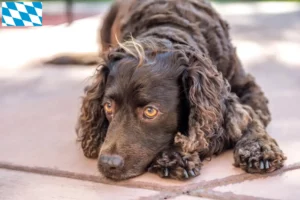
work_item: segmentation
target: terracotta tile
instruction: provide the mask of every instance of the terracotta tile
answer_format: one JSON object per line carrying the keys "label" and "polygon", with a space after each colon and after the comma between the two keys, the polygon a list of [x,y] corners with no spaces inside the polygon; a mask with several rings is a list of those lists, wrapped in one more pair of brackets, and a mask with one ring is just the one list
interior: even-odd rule
{"label": "terracotta tile", "polygon": [[270,177],[263,179],[259,179],[250,181],[246,181],[238,184],[229,185],[215,188],[216,191],[225,192],[232,192],[238,194],[259,197],[268,198],[292,200],[298,200],[300,197],[300,170],[293,170],[295,171],[290,171],[275,177]]}
{"label": "terracotta tile", "polygon": [[[299,153],[300,149],[300,138],[299,134],[300,126],[300,116],[298,120],[278,120],[271,125],[269,129],[270,134],[276,139],[282,150],[285,154],[287,157],[286,164],[292,164],[300,161]],[[276,134],[271,134],[274,133]]]}
{"label": "terracotta tile", "polygon": [[[1,132],[6,134],[6,139],[0,141],[0,161],[3,161],[15,164],[28,166],[47,167],[57,169],[90,174],[97,174],[95,161],[85,158],[76,142],[75,126],[76,118],[78,113],[79,97],[82,94],[83,82],[86,77],[85,70],[73,69],[66,71],[62,70],[60,74],[56,69],[47,71],[29,71],[25,72],[19,77],[9,77],[10,82],[6,84],[4,88],[0,86],[3,91],[0,102],[1,108],[0,118],[1,122]],[[74,76],[79,70],[82,74],[82,78]],[[32,77],[27,80],[25,78],[26,75]],[[73,76],[73,80],[69,78]]]}
{"label": "terracotta tile", "polygon": [[0,193],[1,199],[10,200],[51,200],[55,199],[64,200],[80,200],[84,199],[93,200],[105,199],[124,200],[130,200],[142,198],[158,194],[158,192],[144,189],[128,188],[89,182],[87,181],[80,181],[71,179],[40,175],[0,169]]}
{"label": "terracotta tile", "polygon": [[[300,162],[300,158],[298,153],[300,150],[300,137],[299,133],[300,127],[300,107],[298,106],[300,97],[300,90],[290,88],[296,87],[290,84],[295,84],[295,80],[286,86],[288,88],[287,91],[280,89],[281,95],[277,94],[272,95],[273,98],[269,101],[273,103],[271,105],[271,110],[273,114],[273,119],[268,128],[270,135],[275,138],[283,151],[286,155],[288,159],[287,158],[286,164],[292,164],[296,162]],[[291,79],[295,79],[294,75],[290,75]]]}

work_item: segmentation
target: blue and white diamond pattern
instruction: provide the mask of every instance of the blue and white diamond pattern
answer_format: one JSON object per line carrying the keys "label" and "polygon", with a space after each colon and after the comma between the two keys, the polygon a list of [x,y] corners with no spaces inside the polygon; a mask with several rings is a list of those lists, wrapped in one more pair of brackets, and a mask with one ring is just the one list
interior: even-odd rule
{"label": "blue and white diamond pattern", "polygon": [[42,26],[42,2],[2,2],[2,26]]}

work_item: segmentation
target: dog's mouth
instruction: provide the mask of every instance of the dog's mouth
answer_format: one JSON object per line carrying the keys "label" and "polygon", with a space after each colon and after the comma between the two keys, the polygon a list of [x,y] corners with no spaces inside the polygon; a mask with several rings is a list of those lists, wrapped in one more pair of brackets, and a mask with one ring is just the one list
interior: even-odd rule
{"label": "dog's mouth", "polygon": [[143,174],[143,172],[139,173],[131,174],[117,174],[111,173],[104,175],[106,178],[116,181],[120,181],[129,179],[139,176]]}
{"label": "dog's mouth", "polygon": [[146,171],[144,170],[136,171],[132,170],[128,170],[128,171],[116,169],[105,170],[100,167],[98,167],[99,172],[106,178],[110,179],[114,181],[120,181],[136,177],[141,175]]}
{"label": "dog's mouth", "polygon": [[137,166],[131,166],[131,168],[130,169],[126,169],[126,166],[120,169],[121,168],[111,168],[107,169],[102,167],[98,163],[98,170],[104,177],[115,181],[119,181],[128,179],[136,177],[142,175],[144,172],[145,174],[146,169],[142,168],[140,168]]}

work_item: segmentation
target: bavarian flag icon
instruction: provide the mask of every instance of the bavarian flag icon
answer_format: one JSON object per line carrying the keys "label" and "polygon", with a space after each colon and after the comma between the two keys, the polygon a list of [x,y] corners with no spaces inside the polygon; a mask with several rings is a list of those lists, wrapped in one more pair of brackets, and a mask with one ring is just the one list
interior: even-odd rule
{"label": "bavarian flag icon", "polygon": [[2,2],[2,26],[30,26],[28,27],[37,26],[42,26],[42,20],[43,22],[42,15],[42,2]]}

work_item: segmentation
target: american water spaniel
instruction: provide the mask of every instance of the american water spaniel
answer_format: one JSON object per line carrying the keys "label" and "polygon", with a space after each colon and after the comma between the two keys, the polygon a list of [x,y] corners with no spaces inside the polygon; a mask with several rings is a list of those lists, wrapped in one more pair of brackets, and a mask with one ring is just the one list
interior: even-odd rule
{"label": "american water spaniel", "polygon": [[271,119],[267,100],[261,88],[250,74],[245,72],[230,40],[229,27],[207,0],[121,0],[114,2],[105,17],[99,33],[102,50],[99,55],[101,62],[91,82],[85,89],[76,130],[85,156],[98,159],[98,168],[106,177],[116,180],[121,180],[140,175],[146,171],[156,173],[162,177],[168,177],[182,180],[197,176],[201,173],[201,167],[204,160],[233,147],[234,165],[250,173],[264,173],[271,172],[282,167],[286,158],[275,140],[267,133],[266,128]]}

